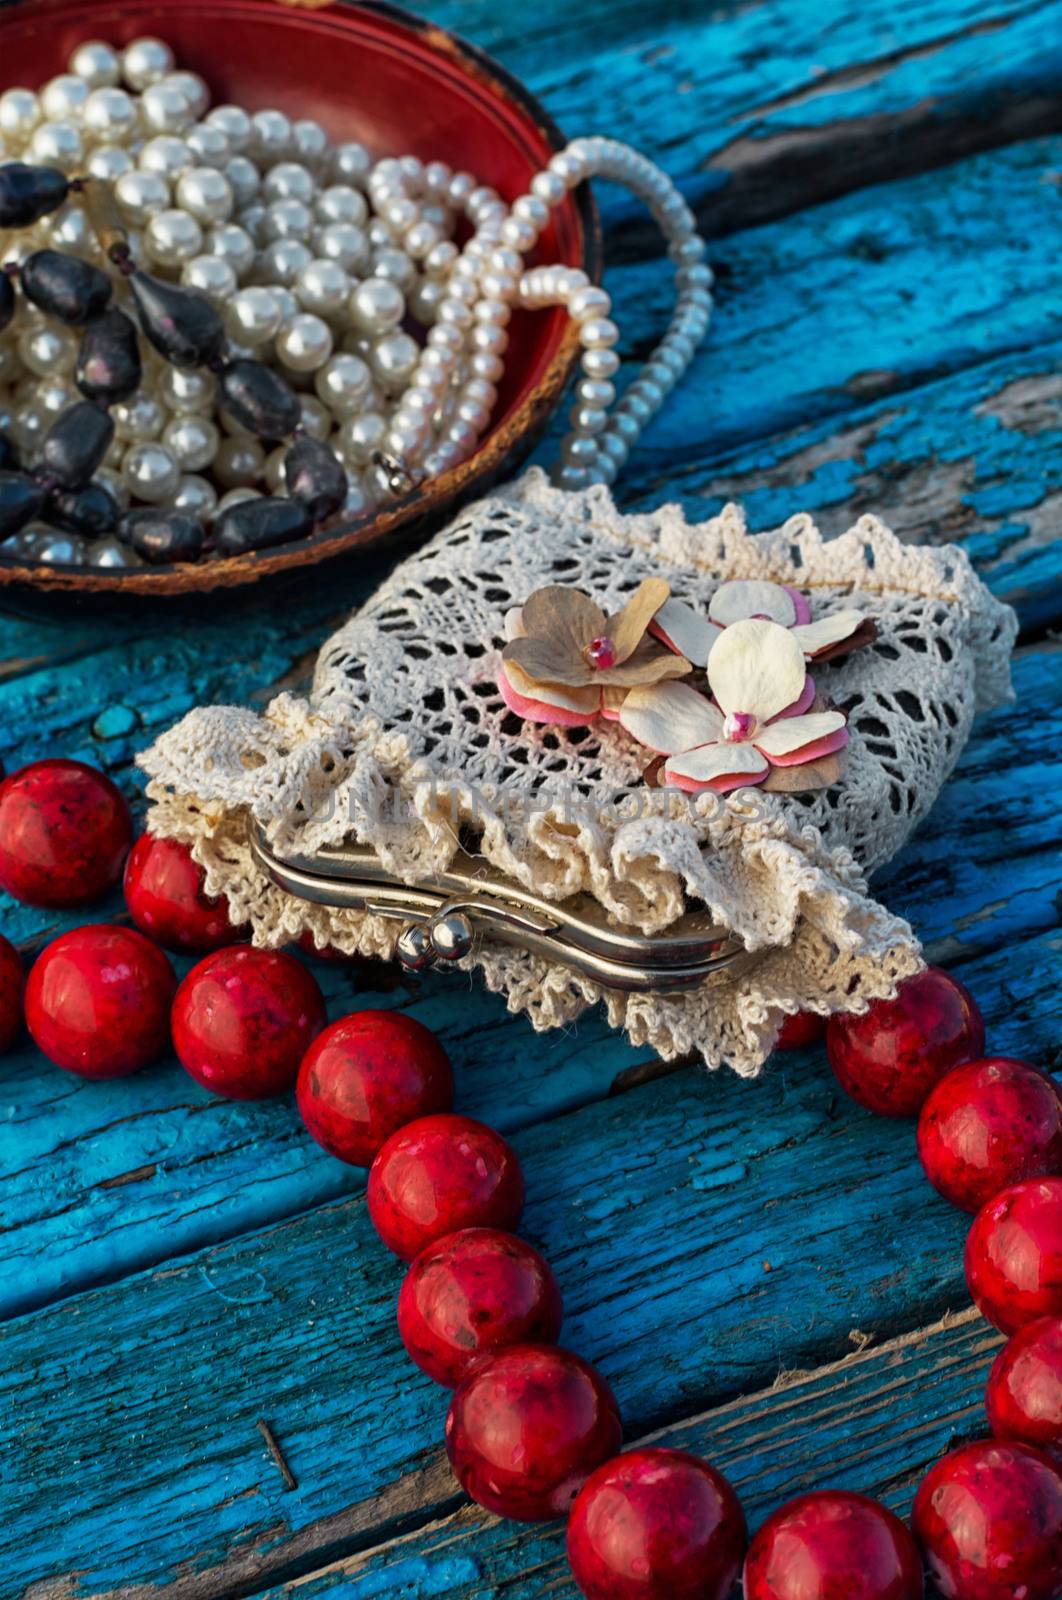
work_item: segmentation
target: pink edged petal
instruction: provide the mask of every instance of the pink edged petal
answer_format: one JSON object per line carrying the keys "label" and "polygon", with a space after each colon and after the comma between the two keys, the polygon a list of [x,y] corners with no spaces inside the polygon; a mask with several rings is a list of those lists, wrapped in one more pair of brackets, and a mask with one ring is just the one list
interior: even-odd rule
{"label": "pink edged petal", "polygon": [[737,622],[725,628],[713,648],[708,665],[708,680],[714,696],[725,716],[738,713],[751,714],[763,725],[800,699],[804,692],[807,675],[803,651],[791,631],[772,621],[750,619]]}
{"label": "pink edged petal", "polygon": [[809,710],[814,702],[816,694],[816,688],[813,680],[809,675],[806,680],[804,690],[797,700],[790,706],[784,709],[772,722],[784,718],[800,716]]}
{"label": "pink edged petal", "polygon": [[810,623],[812,616],[810,604],[803,593],[790,585],[784,585],[786,591],[793,600],[795,611],[795,624],[800,625]]}
{"label": "pink edged petal", "polygon": [[851,636],[864,622],[863,613],[853,609],[847,609],[822,618],[815,622],[794,627],[791,632],[800,644],[806,655],[812,657]]}
{"label": "pink edged petal", "polygon": [[620,710],[618,719],[627,732],[641,744],[659,753],[671,755],[717,739],[722,734],[722,717],[706,698],[684,683],[673,681],[636,688],[627,695]]}
{"label": "pink edged petal", "polygon": [[694,609],[670,597],[657,611],[648,631],[675,653],[683,656],[697,666],[704,667],[713,644],[721,629]]}
{"label": "pink edged petal", "polygon": [[834,733],[826,736],[785,755],[771,757],[772,765],[780,767],[798,766],[817,761],[846,747],[849,741],[848,729],[842,729]]}
{"label": "pink edged petal", "polygon": [[690,790],[725,784],[728,789],[761,782],[769,772],[769,762],[750,744],[711,743],[673,757],[665,765],[662,772],[662,780]]}
{"label": "pink edged petal", "polygon": [[845,728],[845,716],[838,711],[826,711],[780,719],[761,729],[754,739],[755,746],[773,761],[787,756],[814,742],[830,736]]}
{"label": "pink edged petal", "polygon": [[781,585],[765,580],[738,579],[723,583],[713,596],[709,606],[709,618],[721,626],[726,627],[743,620],[759,617],[766,618],[786,627],[792,626],[797,619],[795,603],[789,591]]}
{"label": "pink edged petal", "polygon": [[603,720],[614,723],[620,722],[620,707],[616,706],[614,707],[609,705],[603,701],[600,714]]}
{"label": "pink edged petal", "polygon": [[[497,683],[502,699],[511,711],[528,721],[569,727],[584,726],[592,722],[597,716],[600,704],[599,691],[596,701],[589,699],[585,705],[562,705],[539,697],[533,698],[519,694],[511,684],[504,669],[499,669]],[[562,692],[552,688],[545,689],[540,687],[535,695],[556,694],[559,700]],[[579,691],[563,697],[572,700]],[[583,694],[593,694],[591,690]]]}
{"label": "pink edged petal", "polygon": [[503,622],[504,636],[507,642],[526,636],[526,631],[523,624],[522,615],[522,607],[515,606],[505,612]]}

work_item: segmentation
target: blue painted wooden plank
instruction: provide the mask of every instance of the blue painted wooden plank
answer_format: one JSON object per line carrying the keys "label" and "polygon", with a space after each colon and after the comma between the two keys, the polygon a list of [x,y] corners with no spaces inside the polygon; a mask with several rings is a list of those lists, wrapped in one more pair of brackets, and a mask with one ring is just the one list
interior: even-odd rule
{"label": "blue painted wooden plank", "polygon": [[[0,1263],[0,1313],[12,1314],[360,1189],[360,1180],[308,1143],[287,1100],[253,1107],[216,1100],[192,1083],[172,1061],[111,1085],[83,1083],[52,1068],[28,1044],[5,1062],[0,1167],[6,1174],[0,1217],[10,1231]],[[1055,648],[1023,652],[1015,667],[1021,717],[1007,707],[985,719],[926,825],[882,880],[882,898],[908,917],[936,952],[956,962],[1059,925],[1057,893],[1062,870],[1062,818],[1055,800],[1061,778],[1062,677]],[[651,1057],[609,1032],[596,1012],[574,1028],[533,1041],[528,1024],[507,1018],[502,1001],[455,975],[402,980],[396,969],[374,964],[355,973],[318,964],[333,1017],[362,1006],[398,1005],[440,1031],[457,1064],[462,1103],[473,1113],[507,1128],[523,1127],[607,1094],[618,1076]],[[526,1052],[535,1051],[545,1070],[526,1084]]]}
{"label": "blue painted wooden plank", "polygon": [[[784,1500],[815,1489],[845,1488],[879,1497],[902,1517],[908,1516],[914,1490],[927,1469],[946,1452],[955,1437],[983,1431],[983,1388],[1002,1338],[979,1318],[967,1315],[806,1375],[787,1377],[771,1388],[684,1422],[650,1441],[702,1455],[722,1470],[737,1489],[753,1530]],[[562,1526],[524,1527],[497,1520],[467,1505],[417,1532],[335,1562],[319,1574],[273,1587],[260,1600],[499,1600],[579,1600],[566,1568]]]}
{"label": "blue painted wooden plank", "polygon": [[[174,1596],[231,1593],[272,1582],[393,1534],[408,1516],[431,1517],[454,1503],[437,1455],[445,1398],[404,1362],[391,1317],[401,1269],[375,1243],[359,1197],[15,1321],[0,1336],[0,1422],[10,1474],[0,1546],[13,1593],[46,1579],[63,1596],[99,1596],[143,1584]],[[527,1232],[553,1260],[568,1300],[567,1340],[599,1363],[616,1389],[634,1435],[771,1383],[781,1369],[838,1359],[856,1326],[884,1337],[964,1304],[960,1252],[966,1220],[939,1201],[920,1177],[910,1125],[875,1120],[836,1094],[820,1052],[786,1060],[758,1086],[686,1070],[522,1131],[516,1139],[528,1176]],[[986,1012],[992,1048],[1048,1061],[1056,1055],[1062,994],[1062,934],[1056,931],[960,968]],[[301,1488],[288,1494],[263,1454],[253,1421],[266,1414],[284,1442]],[[115,1516],[115,1462],[120,1462],[122,1516]]]}

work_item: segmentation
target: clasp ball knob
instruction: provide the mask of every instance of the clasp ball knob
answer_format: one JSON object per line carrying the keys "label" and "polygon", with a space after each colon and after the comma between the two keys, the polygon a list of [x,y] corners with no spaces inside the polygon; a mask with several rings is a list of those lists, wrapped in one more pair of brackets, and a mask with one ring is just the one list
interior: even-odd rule
{"label": "clasp ball knob", "polygon": [[410,971],[421,971],[430,965],[434,954],[430,937],[424,925],[414,924],[404,929],[400,935],[396,944],[396,953],[401,965]]}
{"label": "clasp ball knob", "polygon": [[430,931],[431,945],[435,955],[442,961],[455,961],[466,957],[471,951],[474,937],[472,925],[467,916],[461,913],[451,913],[438,918],[431,924]]}

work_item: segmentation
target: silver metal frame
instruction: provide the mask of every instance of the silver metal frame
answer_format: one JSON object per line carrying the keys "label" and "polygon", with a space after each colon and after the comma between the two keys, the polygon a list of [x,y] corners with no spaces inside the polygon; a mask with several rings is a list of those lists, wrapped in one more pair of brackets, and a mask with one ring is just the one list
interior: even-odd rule
{"label": "silver metal frame", "polygon": [[278,857],[269,846],[261,828],[253,824],[248,839],[255,860],[270,880],[295,897],[318,904],[360,910],[404,923],[399,952],[406,964],[415,967],[467,955],[477,939],[517,946],[569,967],[608,987],[630,991],[663,992],[693,988],[754,959],[725,927],[713,923],[707,912],[691,912],[658,935],[646,936],[615,925],[591,895],[578,895],[561,902],[548,901],[494,871],[489,865],[460,851],[447,871],[414,886],[399,881],[384,868],[373,851],[356,845],[325,850],[312,857]]}

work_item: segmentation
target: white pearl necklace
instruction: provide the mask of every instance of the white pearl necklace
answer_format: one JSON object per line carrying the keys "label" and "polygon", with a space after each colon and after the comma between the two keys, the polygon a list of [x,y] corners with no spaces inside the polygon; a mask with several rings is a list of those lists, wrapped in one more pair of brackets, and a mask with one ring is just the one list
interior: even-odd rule
{"label": "white pearl necklace", "polygon": [[[142,38],[120,52],[96,40],[77,47],[64,73],[39,92],[14,88],[0,96],[0,156],[44,163],[111,182],[135,254],[148,270],[195,288],[216,301],[236,349],[276,365],[301,393],[304,428],[330,443],[350,475],[347,515],[369,514],[380,501],[455,467],[475,452],[496,406],[513,308],[564,307],[579,328],[582,371],[553,480],[567,489],[614,480],[639,434],[687,366],[710,321],[711,277],[693,215],[666,175],[632,149],[606,138],[579,139],[557,154],[511,207],[469,173],[409,156],[376,160],[358,143],[331,145],[319,124],[231,106],[210,107],[206,84],[194,73],[178,71],[168,45]],[[115,410],[116,439],[102,475],[126,502],[170,503],[208,517],[236,500],[281,489],[284,447],[267,458],[259,442],[213,413],[213,385],[205,374],[177,372],[151,357],[142,393]],[[671,326],[640,375],[617,400],[618,338],[609,295],[577,268],[525,265],[557,205],[579,184],[596,175],[625,185],[648,204],[667,240],[679,295]],[[71,383],[76,340],[26,305],[0,340],[0,418],[22,450],[31,450],[56,414],[77,397]],[[7,258],[17,260],[47,244],[98,261],[100,248],[77,199],[24,234]],[[463,249],[452,238],[462,217],[472,229]]]}

